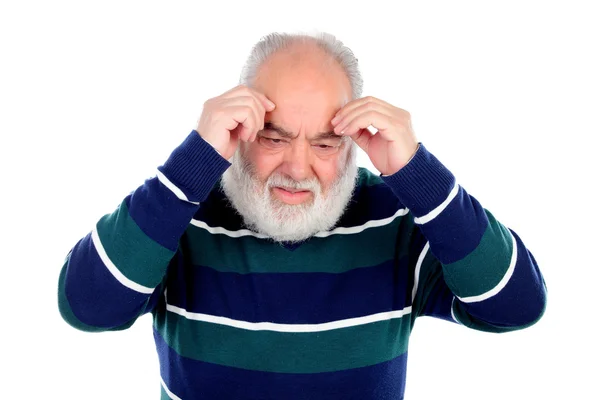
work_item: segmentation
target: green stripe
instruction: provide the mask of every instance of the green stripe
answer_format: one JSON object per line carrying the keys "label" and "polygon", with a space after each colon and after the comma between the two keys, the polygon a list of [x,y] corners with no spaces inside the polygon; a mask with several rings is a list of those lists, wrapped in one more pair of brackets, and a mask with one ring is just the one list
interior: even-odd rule
{"label": "green stripe", "polygon": [[509,267],[511,257],[513,251],[512,238],[508,229],[499,222],[495,218],[489,211],[485,210],[488,217],[489,223],[479,244],[470,254],[461,260],[444,266],[444,276],[447,284],[454,294],[460,297],[467,297],[480,295],[492,289],[501,281]]}
{"label": "green stripe", "polygon": [[385,184],[381,177],[375,174],[369,170],[363,167],[359,167],[358,177],[357,179],[358,187],[365,186],[370,187],[368,186],[373,186],[381,184]]}
{"label": "green stripe", "polygon": [[[207,266],[222,272],[234,272],[242,274],[255,273],[280,273],[313,272],[340,273],[357,268],[377,265],[394,257],[396,238],[400,224],[410,219],[400,216],[389,224],[381,227],[370,228],[355,234],[337,234],[322,238],[313,237],[296,249],[291,251],[267,239],[261,239],[251,236],[233,238],[223,234],[212,234],[204,229],[190,225],[182,241],[189,251],[190,261],[195,265]],[[405,240],[399,250],[399,256],[407,255],[409,242]]]}
{"label": "green stripe", "polygon": [[104,216],[97,222],[97,230],[102,245],[110,259],[123,275],[134,282],[147,287],[155,287],[161,282],[169,262],[175,253],[160,245],[145,234],[131,217],[124,199],[120,206],[112,213]]}
{"label": "green stripe", "polygon": [[312,333],[285,333],[270,331],[251,331],[218,324],[190,320],[177,314],[169,312],[163,309],[155,314],[154,325],[169,346],[182,356],[215,364],[260,371],[287,373],[314,373],[335,371],[372,365],[390,360],[406,352],[411,323],[409,316],[352,327]]}

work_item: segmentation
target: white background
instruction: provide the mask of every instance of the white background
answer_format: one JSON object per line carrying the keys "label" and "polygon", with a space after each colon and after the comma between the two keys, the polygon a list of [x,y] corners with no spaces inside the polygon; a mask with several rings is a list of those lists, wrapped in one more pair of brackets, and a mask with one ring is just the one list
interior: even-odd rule
{"label": "white background", "polygon": [[[594,9],[594,1],[431,2],[417,1],[312,2],[283,2],[174,2],[2,2],[0,9],[0,117],[2,301],[1,338],[2,398],[119,399],[159,399],[158,364],[148,314],[125,332],[93,334],[76,331],[61,320],[56,298],[58,274],[67,252],[104,214],[111,212],[129,192],[144,182],[196,125],[204,101],[235,86],[243,63],[253,43],[269,31],[308,31],[318,28],[333,33],[353,49],[360,62],[365,82],[364,95],[373,95],[411,112],[417,138],[453,172],[462,186],[503,223],[517,232],[535,256],[549,286],[548,310],[541,322],[526,330],[500,335],[483,333],[428,318],[419,319],[411,338],[406,399],[488,399],[598,398],[598,337],[597,333],[598,253],[598,177],[597,146],[600,110],[600,13]],[[371,167],[363,154],[359,164]]]}

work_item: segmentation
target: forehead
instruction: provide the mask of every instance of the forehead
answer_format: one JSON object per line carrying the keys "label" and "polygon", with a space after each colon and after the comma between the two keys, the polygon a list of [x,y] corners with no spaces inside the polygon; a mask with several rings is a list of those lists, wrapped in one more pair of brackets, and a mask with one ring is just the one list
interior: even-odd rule
{"label": "forehead", "polygon": [[268,113],[264,120],[276,122],[280,126],[296,131],[304,129],[312,131],[316,130],[331,129],[330,121],[333,116],[351,98],[351,90],[349,81],[341,66],[334,60],[318,53],[307,52],[302,54],[276,54],[272,56],[259,68],[254,87],[263,93],[277,105],[273,113]]}

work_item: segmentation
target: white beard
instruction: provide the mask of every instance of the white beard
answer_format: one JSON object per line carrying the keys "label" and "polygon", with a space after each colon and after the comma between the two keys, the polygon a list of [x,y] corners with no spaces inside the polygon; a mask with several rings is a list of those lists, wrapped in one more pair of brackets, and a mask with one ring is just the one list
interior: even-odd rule
{"label": "white beard", "polygon": [[[233,157],[232,164],[223,175],[221,184],[224,192],[249,229],[266,236],[277,242],[300,242],[319,232],[330,230],[337,222],[344,212],[351,198],[355,186],[358,170],[356,163],[356,149],[354,143],[348,142],[344,146],[351,146],[349,150],[343,149],[345,154],[340,156],[337,177],[330,186],[326,194],[316,177],[299,182],[276,172],[269,176],[265,184],[257,178],[251,164],[244,159],[239,147]],[[312,200],[296,205],[287,204],[275,198],[270,189],[278,186],[301,190],[309,190],[313,193]]]}

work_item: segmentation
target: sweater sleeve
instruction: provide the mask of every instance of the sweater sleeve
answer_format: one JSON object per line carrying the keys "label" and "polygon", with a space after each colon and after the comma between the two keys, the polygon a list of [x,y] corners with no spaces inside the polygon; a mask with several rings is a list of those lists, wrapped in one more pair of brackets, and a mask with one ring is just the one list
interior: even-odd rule
{"label": "sweater sleeve", "polygon": [[544,313],[546,305],[546,286],[535,259],[518,235],[500,222],[458,183],[452,173],[420,143],[418,150],[408,164],[395,174],[381,177],[414,216],[414,223],[418,226],[426,240],[417,263],[413,293],[413,312],[415,316],[426,315],[453,321],[478,330],[493,332],[503,332],[525,328],[537,322]]}
{"label": "sweater sleeve", "polygon": [[149,179],[123,199],[113,212],[105,215],[98,220],[91,232],[79,240],[67,254],[59,276],[58,289],[58,306],[63,319],[73,327],[86,331],[122,330],[131,326],[139,316],[152,310],[162,292],[160,288],[170,262],[178,249],[179,241],[189,223],[220,177],[230,164],[222,157],[194,130],[186,138],[170,155],[165,163],[157,168],[155,177]]}

